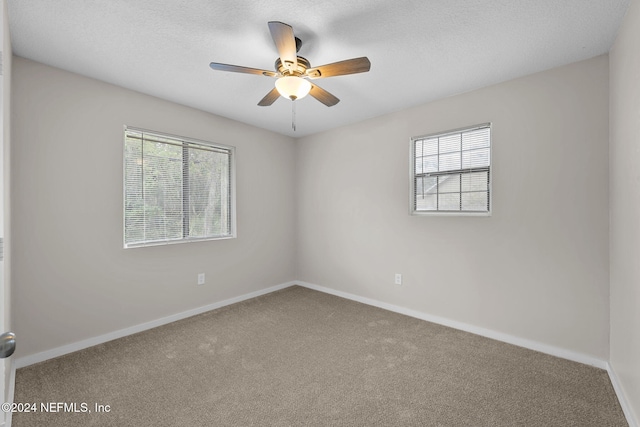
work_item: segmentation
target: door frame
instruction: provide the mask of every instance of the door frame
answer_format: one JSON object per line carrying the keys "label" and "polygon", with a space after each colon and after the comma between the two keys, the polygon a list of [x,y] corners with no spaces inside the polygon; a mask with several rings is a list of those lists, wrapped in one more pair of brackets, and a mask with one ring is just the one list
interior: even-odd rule
{"label": "door frame", "polygon": [[[9,31],[8,8],[6,0],[0,0],[0,42],[1,49],[0,88],[0,255],[0,302],[2,309],[0,316],[0,334],[12,328],[11,319],[11,275],[9,250],[10,238],[10,114],[12,50]],[[0,361],[0,402],[13,403],[15,378],[15,372],[13,356]],[[0,427],[11,427],[11,413],[0,412]]]}

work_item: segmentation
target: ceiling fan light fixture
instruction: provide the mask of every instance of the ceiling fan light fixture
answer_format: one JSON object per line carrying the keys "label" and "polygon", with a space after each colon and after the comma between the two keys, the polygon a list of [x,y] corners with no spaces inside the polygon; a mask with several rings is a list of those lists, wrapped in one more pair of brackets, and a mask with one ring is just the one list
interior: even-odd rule
{"label": "ceiling fan light fixture", "polygon": [[308,80],[295,76],[286,76],[276,79],[275,86],[280,95],[294,101],[302,98],[309,94],[312,85]]}

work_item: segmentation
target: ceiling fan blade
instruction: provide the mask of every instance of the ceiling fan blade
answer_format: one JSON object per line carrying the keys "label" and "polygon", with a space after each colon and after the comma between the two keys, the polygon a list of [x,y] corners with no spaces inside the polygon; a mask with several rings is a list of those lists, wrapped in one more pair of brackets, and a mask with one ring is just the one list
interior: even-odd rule
{"label": "ceiling fan blade", "polygon": [[281,22],[275,21],[270,21],[268,24],[270,32],[279,54],[282,63],[284,67],[290,70],[294,70],[297,66],[297,56],[296,43],[292,27]]}
{"label": "ceiling fan blade", "polygon": [[276,77],[278,74],[272,71],[265,70],[246,67],[211,62],[210,66],[213,70],[233,72],[249,74],[262,75],[272,77]]}
{"label": "ceiling fan blade", "polygon": [[316,99],[325,105],[329,107],[336,105],[340,100],[336,97],[327,91],[314,84],[312,84],[309,94]]}
{"label": "ceiling fan blade", "polygon": [[258,104],[258,106],[269,106],[273,104],[278,98],[280,95],[277,89],[275,88],[274,87]]}
{"label": "ceiling fan blade", "polygon": [[367,72],[370,70],[371,64],[367,57],[360,57],[320,66],[319,67],[309,68],[306,72],[307,76],[312,79],[318,78],[322,78],[352,74]]}

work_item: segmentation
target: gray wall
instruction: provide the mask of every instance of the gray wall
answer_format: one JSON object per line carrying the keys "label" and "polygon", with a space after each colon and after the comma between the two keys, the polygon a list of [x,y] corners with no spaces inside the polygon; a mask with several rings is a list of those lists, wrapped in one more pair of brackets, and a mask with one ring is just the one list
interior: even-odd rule
{"label": "gray wall", "polygon": [[640,213],[640,2],[632,0],[616,41],[610,53],[610,172],[610,190],[611,228],[610,232],[611,342],[610,363],[633,411],[636,422],[640,421]]}
{"label": "gray wall", "polygon": [[[13,245],[12,249],[14,329],[21,339],[16,356],[29,355],[290,281],[295,278],[294,229],[294,164],[295,148],[293,139],[19,58],[13,59],[12,179]],[[235,146],[237,157],[237,221],[238,235],[236,239],[123,250],[122,232],[123,210],[123,128],[124,124],[138,127]],[[195,286],[199,272],[207,273],[205,286]]]}
{"label": "gray wall", "polygon": [[[18,356],[29,355],[296,279],[607,360],[609,356],[608,151],[608,59],[606,55],[301,139],[292,139],[19,58],[14,60],[12,174],[14,325],[22,340]],[[124,124],[237,146],[238,239],[123,250],[122,245],[122,128]],[[493,215],[489,217],[418,217],[409,215],[409,137],[492,121],[493,125]],[[197,272],[207,272],[207,285],[198,288],[195,284]],[[404,285],[393,286],[393,273],[403,273]]]}
{"label": "gray wall", "polygon": [[[298,241],[298,280],[508,334],[605,360],[609,357],[608,156],[608,59],[606,55],[442,100],[299,140],[297,153]],[[485,122],[493,122],[493,213],[491,217],[409,216],[409,138]],[[394,273],[403,273],[404,284],[399,287],[393,285]]]}

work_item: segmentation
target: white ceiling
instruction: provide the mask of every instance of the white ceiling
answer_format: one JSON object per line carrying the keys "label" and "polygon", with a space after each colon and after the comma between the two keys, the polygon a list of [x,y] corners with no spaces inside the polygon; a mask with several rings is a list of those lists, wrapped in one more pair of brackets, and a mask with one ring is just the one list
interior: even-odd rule
{"label": "white ceiling", "polygon": [[[629,0],[388,0],[234,0],[8,0],[10,27],[14,54],[43,63],[294,137],[300,137],[521,76],[606,53],[612,45]],[[297,132],[291,130],[291,101],[280,98],[271,107],[258,107],[257,103],[273,86],[275,79],[261,76],[213,71],[207,66],[211,61],[271,70],[278,55],[266,23],[271,20],[286,22],[303,42],[299,55],[305,57],[315,66],[366,55],[372,64],[370,73],[327,78],[313,81],[342,100],[330,109],[309,96],[297,102]]]}

